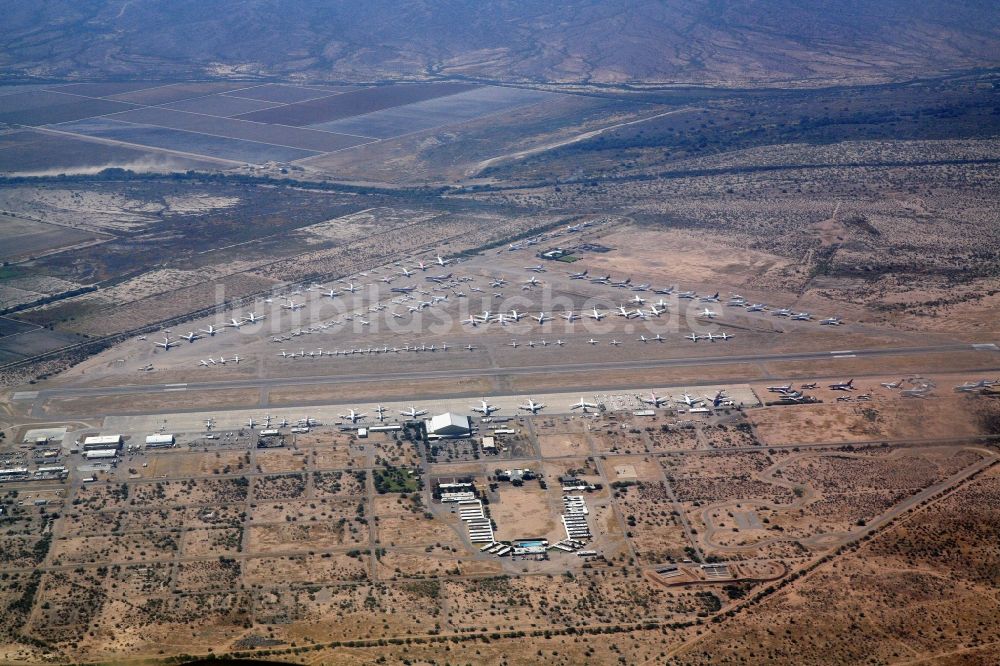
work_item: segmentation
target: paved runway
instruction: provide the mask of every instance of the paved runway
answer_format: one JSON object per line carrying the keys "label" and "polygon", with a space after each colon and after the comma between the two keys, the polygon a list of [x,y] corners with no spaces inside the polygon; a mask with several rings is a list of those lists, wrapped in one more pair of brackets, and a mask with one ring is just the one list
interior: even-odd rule
{"label": "paved runway", "polygon": [[146,394],[187,390],[191,391],[322,384],[347,384],[374,381],[398,381],[432,379],[454,379],[463,377],[528,375],[537,374],[585,372],[598,374],[603,371],[782,361],[810,361],[842,358],[879,357],[901,355],[945,353],[960,351],[1000,352],[996,345],[949,344],[929,346],[781,353],[775,354],[725,355],[718,356],[606,362],[599,361],[578,363],[524,366],[503,368],[491,367],[467,368],[455,370],[434,370],[391,373],[337,374],[291,377],[279,377],[167,384],[134,385],[43,389],[34,397],[38,406],[48,398],[91,396]]}

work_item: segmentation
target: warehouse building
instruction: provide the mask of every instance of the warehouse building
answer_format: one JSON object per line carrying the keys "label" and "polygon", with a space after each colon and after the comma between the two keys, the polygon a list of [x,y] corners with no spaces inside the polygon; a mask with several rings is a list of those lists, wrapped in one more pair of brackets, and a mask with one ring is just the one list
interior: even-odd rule
{"label": "warehouse building", "polygon": [[426,421],[427,432],[429,437],[442,438],[460,438],[470,436],[472,431],[471,420],[466,416],[449,412],[443,414],[437,415]]}
{"label": "warehouse building", "polygon": [[84,438],[83,447],[84,451],[103,449],[115,449],[120,448],[123,442],[123,435],[107,435],[91,436]]}
{"label": "warehouse building", "polygon": [[175,442],[175,436],[172,434],[154,434],[146,436],[145,440],[146,448],[168,448],[174,446]]}

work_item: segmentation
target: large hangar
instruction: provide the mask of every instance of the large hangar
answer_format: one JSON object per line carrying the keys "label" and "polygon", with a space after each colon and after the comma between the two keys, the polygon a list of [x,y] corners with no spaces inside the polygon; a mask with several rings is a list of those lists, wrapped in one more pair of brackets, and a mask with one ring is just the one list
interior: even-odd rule
{"label": "large hangar", "polygon": [[470,436],[472,431],[470,417],[457,414],[451,412],[447,412],[442,414],[437,415],[426,421],[427,431],[428,435],[444,438],[457,438]]}

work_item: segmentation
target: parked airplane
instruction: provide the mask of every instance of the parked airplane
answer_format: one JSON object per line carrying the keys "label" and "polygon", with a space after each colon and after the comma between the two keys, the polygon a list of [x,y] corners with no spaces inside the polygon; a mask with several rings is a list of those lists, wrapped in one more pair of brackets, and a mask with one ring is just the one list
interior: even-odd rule
{"label": "parked airplane", "polygon": [[832,384],[828,387],[832,390],[846,391],[850,391],[854,390],[853,381],[855,380],[851,379],[846,382]]}
{"label": "parked airplane", "polygon": [[306,307],[304,303],[296,303],[292,300],[288,300],[288,302],[281,305],[282,308],[292,311]]}
{"label": "parked airplane", "polygon": [[633,312],[627,309],[622,305],[620,305],[617,312],[616,311],[615,315],[625,317],[626,319],[631,318],[634,314]]}
{"label": "parked airplane", "polygon": [[805,312],[800,312],[791,316],[791,320],[804,321],[811,321],[812,317],[811,313]]}
{"label": "parked airplane", "polygon": [[608,343],[613,346],[617,346],[622,344],[621,342],[615,339],[613,339]]}
{"label": "parked airplane", "polygon": [[258,315],[254,312],[249,312],[244,318],[244,323],[256,323],[265,319],[266,319],[266,315]]}
{"label": "parked airplane", "polygon": [[586,315],[590,318],[599,321],[606,317],[606,313],[599,312],[595,306],[590,314]]}
{"label": "parked airplane", "polygon": [[516,309],[512,309],[508,316],[516,322],[525,316],[524,313],[519,313]]}
{"label": "parked airplane", "polygon": [[686,405],[689,407],[693,407],[705,401],[701,398],[694,397],[685,392],[680,399],[676,399],[675,402]]}
{"label": "parked airplane", "polygon": [[255,425],[254,419],[250,416],[247,423],[244,425],[247,425],[251,430],[254,429]]}
{"label": "parked airplane", "polygon": [[792,392],[793,386],[789,384],[785,385],[769,386],[765,388],[770,392],[783,393]]}
{"label": "parked airplane", "polygon": [[973,392],[985,389],[992,388],[997,382],[996,380],[982,379],[977,382],[967,382],[955,387],[955,391],[960,392]]}
{"label": "parked airplane", "polygon": [[568,311],[560,314],[560,316],[566,320],[572,322],[580,318],[580,316],[576,314],[571,311]]}
{"label": "parked airplane", "polygon": [[517,406],[521,409],[529,412],[533,414],[537,414],[546,405],[539,403],[535,403],[530,397],[526,404]]}
{"label": "parked airplane", "polygon": [[819,325],[828,325],[839,326],[843,323],[841,319],[837,317],[828,317],[830,318],[825,318],[819,321]]}
{"label": "parked airplane", "polygon": [[811,383],[805,384],[800,385],[800,389],[805,390],[816,389],[817,385],[816,381]]}
{"label": "parked airplane", "polygon": [[417,268],[422,271],[426,271],[429,267],[428,265],[421,261],[420,260],[417,264]]}
{"label": "parked airplane", "polygon": [[533,276],[528,280],[524,281],[524,285],[531,287],[541,284],[542,283]]}
{"label": "parked airplane", "polygon": [[631,283],[631,278],[627,278],[626,280],[622,281],[615,282],[611,282],[610,285],[617,288],[626,288],[630,287]]}
{"label": "parked airplane", "polygon": [[446,274],[437,275],[435,276],[425,277],[425,280],[433,282],[440,284],[452,278],[453,273],[448,273]]}
{"label": "parked airplane", "polygon": [[789,317],[793,315],[792,311],[786,308],[780,308],[772,312],[772,316]]}
{"label": "parked airplane", "polygon": [[901,379],[896,382],[881,383],[881,386],[888,389],[895,389],[900,388],[904,381],[904,379]]}
{"label": "parked airplane", "polygon": [[767,306],[765,304],[757,303],[746,306],[746,312],[760,312],[765,310]]}
{"label": "parked airplane", "polygon": [[541,273],[547,271],[541,264],[533,266],[528,266],[524,267],[524,271],[525,270],[537,273]]}
{"label": "parked airplane", "polygon": [[734,336],[725,332],[718,334],[714,334],[710,332],[706,335],[706,339],[711,342],[713,342],[716,340],[721,340],[726,341]]}
{"label": "parked airplane", "polygon": [[610,274],[601,277],[591,278],[590,282],[597,284],[606,284],[610,283],[611,279]]}
{"label": "parked airplane", "polygon": [[645,299],[644,299],[640,296],[637,293],[629,302],[634,304],[641,305],[645,304]]}
{"label": "parked airplane", "polygon": [[169,340],[170,337],[164,336],[164,342],[158,342],[154,343],[156,347],[161,347],[165,349],[165,351],[170,349],[170,348],[178,345],[178,342]]}
{"label": "parked airplane", "polygon": [[582,279],[586,279],[588,274],[587,270],[577,273],[569,273],[568,276],[571,279],[575,280]]}
{"label": "parked airplane", "polygon": [[588,341],[589,344],[594,345],[598,344],[598,341],[592,338]]}
{"label": "parked airplane", "polygon": [[476,348],[471,344],[469,344],[464,348],[469,351],[472,351]]}
{"label": "parked airplane", "polygon": [[436,258],[435,263],[440,266],[445,266],[449,264],[453,260],[449,259],[445,259],[440,256],[441,255],[436,255]]}
{"label": "parked airplane", "polygon": [[414,275],[416,273],[413,271],[411,271],[403,267],[399,273],[401,275],[405,277],[410,277]]}
{"label": "parked airplane", "polygon": [[192,342],[197,339],[201,339],[201,336],[192,331],[185,335],[180,335],[179,337],[188,341],[188,342]]}
{"label": "parked airplane", "polygon": [[488,416],[493,413],[500,410],[500,408],[489,404],[485,399],[481,399],[481,407],[472,407],[471,410],[477,412],[481,413],[485,416]]}
{"label": "parked airplane", "polygon": [[509,343],[508,343],[511,347],[516,349],[518,345],[519,344],[515,341],[517,340],[513,340]]}
{"label": "parked airplane", "polygon": [[720,314],[708,308],[704,308],[703,311],[699,312],[697,316],[712,319],[716,318]]}
{"label": "parked airplane", "polygon": [[698,301],[707,303],[711,302],[717,303],[720,299],[720,295],[718,291],[714,295],[701,297]]}
{"label": "parked airplane", "polygon": [[699,340],[704,339],[704,336],[700,336],[693,333],[683,337],[690,340],[693,342],[697,342]]}
{"label": "parked airplane", "polygon": [[241,359],[238,355],[234,355],[232,362],[236,363],[238,365]]}
{"label": "parked airplane", "polygon": [[344,414],[339,415],[340,418],[349,420],[354,423],[365,418],[366,414],[357,412],[353,409],[351,409],[348,414],[344,415]]}
{"label": "parked airplane", "polygon": [[427,413],[427,410],[418,409],[412,405],[408,410],[400,411],[401,415],[410,417],[411,418],[415,418],[419,416]]}
{"label": "parked airplane", "polygon": [[351,281],[347,286],[342,289],[353,294],[360,290],[361,287],[356,285]]}
{"label": "parked airplane", "polygon": [[207,329],[200,329],[198,331],[206,334],[210,336],[214,336],[215,334],[220,332],[225,329],[216,329],[213,325],[209,325]]}
{"label": "parked airplane", "polygon": [[653,392],[651,391],[648,398],[644,398],[640,397],[640,401],[646,404],[651,405],[655,407],[659,407],[669,402],[669,398],[658,396]]}
{"label": "parked airplane", "polygon": [[692,291],[686,291],[678,293],[678,298],[685,299],[694,300],[692,299],[698,298],[696,292]]}
{"label": "parked airplane", "polygon": [[587,402],[581,397],[579,402],[575,403],[571,405],[571,409],[581,409],[585,414],[588,409],[595,409],[599,406],[594,403]]}
{"label": "parked airplane", "polygon": [[535,319],[539,324],[543,324],[547,321],[551,321],[551,317],[546,316],[544,312],[540,312],[539,315],[532,317],[532,319]]}
{"label": "parked airplane", "polygon": [[376,418],[380,421],[384,421],[385,417],[384,414],[387,410],[383,405],[379,404],[372,410],[377,414]]}
{"label": "parked airplane", "polygon": [[199,365],[205,367],[209,367],[209,363],[203,359],[199,361]]}

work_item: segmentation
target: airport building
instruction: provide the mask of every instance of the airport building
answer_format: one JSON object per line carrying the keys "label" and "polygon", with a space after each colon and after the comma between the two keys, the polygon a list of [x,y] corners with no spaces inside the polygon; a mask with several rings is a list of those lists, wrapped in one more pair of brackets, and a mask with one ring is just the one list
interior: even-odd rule
{"label": "airport building", "polygon": [[444,438],[459,438],[471,436],[472,429],[470,417],[449,412],[443,414],[437,415],[426,421],[427,432],[429,437]]}
{"label": "airport building", "polygon": [[120,435],[110,435],[90,436],[85,438],[83,444],[83,449],[87,451],[91,450],[119,448],[123,442],[123,437]]}
{"label": "airport building", "polygon": [[145,439],[145,444],[147,448],[167,448],[172,447],[175,443],[175,436],[172,434],[153,434],[147,436]]}

